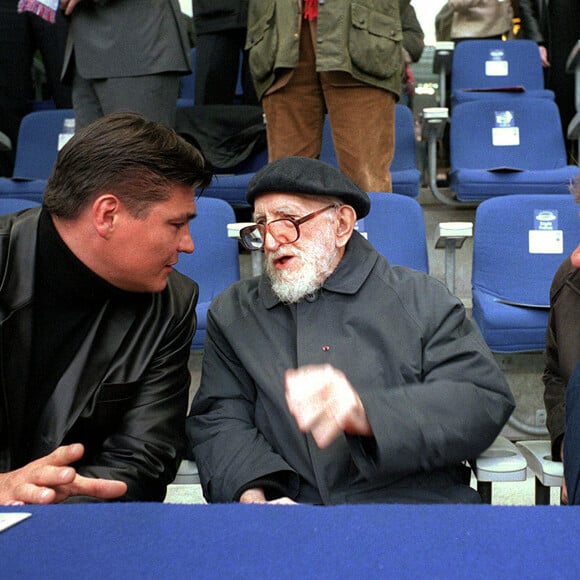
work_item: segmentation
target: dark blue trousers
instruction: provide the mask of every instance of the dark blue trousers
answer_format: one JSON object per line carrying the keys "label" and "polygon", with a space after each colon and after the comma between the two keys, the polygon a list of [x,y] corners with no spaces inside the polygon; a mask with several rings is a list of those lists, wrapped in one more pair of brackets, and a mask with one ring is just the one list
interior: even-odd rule
{"label": "dark blue trousers", "polygon": [[566,430],[564,444],[564,474],[568,491],[568,505],[580,505],[580,364],[579,362],[569,380],[566,391]]}

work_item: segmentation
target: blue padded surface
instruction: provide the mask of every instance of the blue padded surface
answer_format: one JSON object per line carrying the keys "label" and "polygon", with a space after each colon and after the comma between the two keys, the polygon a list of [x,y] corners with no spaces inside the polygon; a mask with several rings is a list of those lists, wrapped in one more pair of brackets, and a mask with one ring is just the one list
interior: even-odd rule
{"label": "blue padded surface", "polygon": [[18,178],[41,179],[45,180],[49,177],[58,153],[58,136],[62,129],[65,118],[74,118],[74,111],[70,109],[55,109],[53,110],[43,110],[30,113],[23,118],[20,127],[13,176]]}
{"label": "blue padded surface", "polygon": [[[460,200],[480,200],[495,196],[522,193],[568,193],[570,180],[578,173],[578,168],[567,164],[565,147],[558,108],[551,100],[531,99],[497,100],[465,103],[454,108],[450,130],[450,186]],[[499,128],[498,118],[509,117],[513,129],[518,131],[519,140],[510,145],[498,145],[493,143],[493,130]]]}
{"label": "blue padded surface", "polygon": [[[476,212],[473,245],[472,283],[473,299],[473,316],[490,348],[497,352],[516,352],[530,350],[541,350],[544,346],[549,303],[549,292],[553,277],[560,264],[576,247],[580,239],[580,221],[578,217],[578,209],[571,194],[561,195],[518,195],[494,198],[481,203]],[[537,211],[552,211],[558,216],[557,230],[563,230],[563,252],[559,254],[533,254],[529,252],[529,231],[535,229],[534,216]]]}
{"label": "blue padded surface", "polygon": [[19,212],[31,208],[36,207],[41,204],[37,201],[19,198],[11,198],[2,196],[0,199],[0,215],[9,214]]}
{"label": "blue padded surface", "polygon": [[[464,92],[463,89],[500,88],[519,86],[524,87],[525,93],[517,92],[506,94],[512,97],[525,96],[531,96],[553,100],[555,96],[553,92],[544,88],[544,74],[537,44],[530,40],[519,39],[506,41],[496,40],[469,40],[458,43],[454,49],[451,71],[451,106],[470,100],[486,100],[500,96],[503,93],[485,92]],[[507,75],[494,75],[486,74],[486,62],[494,60],[507,62]]]}
{"label": "blue padded surface", "polygon": [[371,200],[371,210],[368,216],[359,221],[359,229],[367,233],[367,238],[379,252],[383,254],[391,264],[405,266],[425,272],[429,271],[424,217],[421,205],[414,199],[400,194],[371,192],[369,196]]}
{"label": "blue padded surface", "polygon": [[41,204],[47,181],[48,180],[32,180],[20,181],[7,178],[0,178],[0,198],[5,197],[27,199]]}
{"label": "blue padded surface", "polygon": [[201,197],[196,200],[198,217],[190,223],[191,234],[195,245],[194,254],[181,254],[176,269],[196,281],[199,286],[199,297],[196,309],[197,321],[197,328],[191,347],[196,350],[202,349],[205,337],[207,313],[211,300],[228,286],[240,278],[238,241],[227,237],[227,224],[235,222],[235,215],[231,206],[225,201],[220,199]]}

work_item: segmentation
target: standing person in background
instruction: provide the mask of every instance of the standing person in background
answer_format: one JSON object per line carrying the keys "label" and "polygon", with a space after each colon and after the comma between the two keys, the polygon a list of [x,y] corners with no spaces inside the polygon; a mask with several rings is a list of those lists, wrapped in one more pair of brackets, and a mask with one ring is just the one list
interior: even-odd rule
{"label": "standing person in background", "polygon": [[415,88],[415,79],[411,64],[420,60],[425,45],[424,40],[424,32],[418,20],[413,6],[409,4],[402,14],[401,18],[403,38],[403,59],[404,63],[403,82],[403,93],[406,97],[408,106],[413,110],[413,104]]}
{"label": "standing person in background", "polygon": [[453,14],[450,32],[451,39],[455,42],[472,39],[506,39],[513,38],[513,24],[514,12],[520,19],[521,32],[518,37],[532,40],[538,43],[542,66],[549,66],[547,51],[543,43],[543,39],[533,6],[528,0],[449,0],[448,5]]}
{"label": "standing person in background", "polygon": [[185,23],[177,0],[59,0],[65,15],[70,17],[70,30],[63,74],[73,74],[73,101],[77,129],[85,126],[103,115],[118,111],[134,111],[142,114],[148,119],[173,126],[175,122],[176,105],[180,86],[180,76],[191,72],[190,44]]}
{"label": "standing person in background", "polygon": [[18,13],[16,0],[0,0],[0,130],[10,138],[12,145],[12,151],[0,152],[0,176],[11,176],[12,172],[19,128],[22,118],[31,111],[35,95],[33,83],[32,68],[35,53],[39,51],[45,69],[48,97],[52,98],[57,108],[72,108],[71,89],[60,81],[63,63],[67,33],[67,23],[63,14],[57,14],[55,23],[46,21],[31,12]]}
{"label": "standing person in background", "polygon": [[[574,439],[580,422],[580,400],[577,393],[573,393],[574,408],[567,405],[567,387],[580,360],[580,245],[576,250],[562,263],[554,277],[550,291],[550,312],[546,336],[545,367],[543,375],[544,390],[544,400],[547,413],[547,427],[551,438],[552,459],[556,461],[565,460],[564,453],[565,447],[564,442],[568,424],[573,427]],[[580,441],[577,441],[566,450],[571,453],[572,447],[576,457],[574,461],[575,467],[571,468],[576,474],[574,487],[578,487],[578,492],[574,493],[575,503],[580,503],[580,481],[577,476],[580,471]],[[562,485],[562,503],[568,503],[567,476]],[[574,191],[577,203],[580,203],[580,176],[576,181]],[[575,389],[580,393],[580,373],[576,373]],[[566,477],[566,460],[564,473]]]}
{"label": "standing person in background", "polygon": [[227,105],[234,104],[240,63],[242,57],[242,105],[257,105],[258,101],[253,84],[248,62],[247,53],[244,49],[247,28],[248,0],[192,0],[196,39],[195,88],[195,105],[222,104]]}
{"label": "standing person in background", "polygon": [[250,64],[258,96],[261,100],[266,119],[269,159],[274,160],[287,156],[318,157],[321,150],[324,116],[328,112],[339,168],[366,191],[392,191],[390,168],[394,152],[394,132],[395,104],[401,95],[402,55],[402,29],[400,16],[409,4],[409,0],[362,0],[356,3],[346,0],[320,3],[315,0],[250,0],[249,6],[247,46],[250,52]]}
{"label": "standing person in background", "polygon": [[556,103],[560,112],[563,134],[566,139],[569,164],[574,164],[578,162],[577,155],[577,142],[567,139],[568,127],[576,112],[575,97],[575,75],[566,72],[566,65],[568,57],[580,37],[580,2],[576,0],[535,0],[536,13],[540,23],[540,27],[549,54],[551,66],[545,72],[546,88],[554,91]]}

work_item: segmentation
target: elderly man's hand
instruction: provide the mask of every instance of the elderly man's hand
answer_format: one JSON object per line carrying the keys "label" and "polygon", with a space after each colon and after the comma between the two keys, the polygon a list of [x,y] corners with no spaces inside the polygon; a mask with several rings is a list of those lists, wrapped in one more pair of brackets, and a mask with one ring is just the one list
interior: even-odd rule
{"label": "elderly man's hand", "polygon": [[353,435],[372,436],[373,434],[360,398],[344,374],[330,365],[312,365],[286,371],[286,400],[290,411],[296,420],[300,430],[306,433],[310,432],[320,448],[328,447],[341,432]]}
{"label": "elderly man's hand", "polygon": [[288,497],[282,497],[272,500],[267,500],[264,492],[262,488],[251,488],[242,493],[238,502],[246,504],[259,504],[282,505],[298,505],[295,501]]}
{"label": "elderly man's hand", "polygon": [[85,452],[82,444],[72,444],[65,446],[61,446],[49,455],[33,461],[21,468],[7,473],[0,474],[0,505],[48,504],[61,502],[72,496],[89,496],[100,499],[112,499],[123,495],[127,490],[126,483],[119,481],[84,477],[78,474],[70,464],[80,460]]}

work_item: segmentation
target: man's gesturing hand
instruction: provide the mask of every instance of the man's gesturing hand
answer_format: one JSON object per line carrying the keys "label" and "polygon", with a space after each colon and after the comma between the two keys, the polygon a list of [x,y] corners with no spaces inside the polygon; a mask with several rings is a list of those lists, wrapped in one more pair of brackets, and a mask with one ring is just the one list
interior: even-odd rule
{"label": "man's gesturing hand", "polygon": [[48,455],[31,462],[23,467],[13,471],[0,474],[0,505],[48,504],[61,502],[72,496],[89,496],[101,499],[112,499],[123,495],[127,490],[126,483],[119,481],[84,477],[78,474],[70,464],[75,462],[82,458],[84,451],[83,445],[78,443],[60,447]]}
{"label": "man's gesturing hand", "polygon": [[290,411],[296,420],[301,431],[311,433],[319,447],[324,448],[330,445],[342,431],[352,435],[372,436],[373,434],[360,398],[344,374],[330,365],[312,365],[286,371],[286,400]]}

